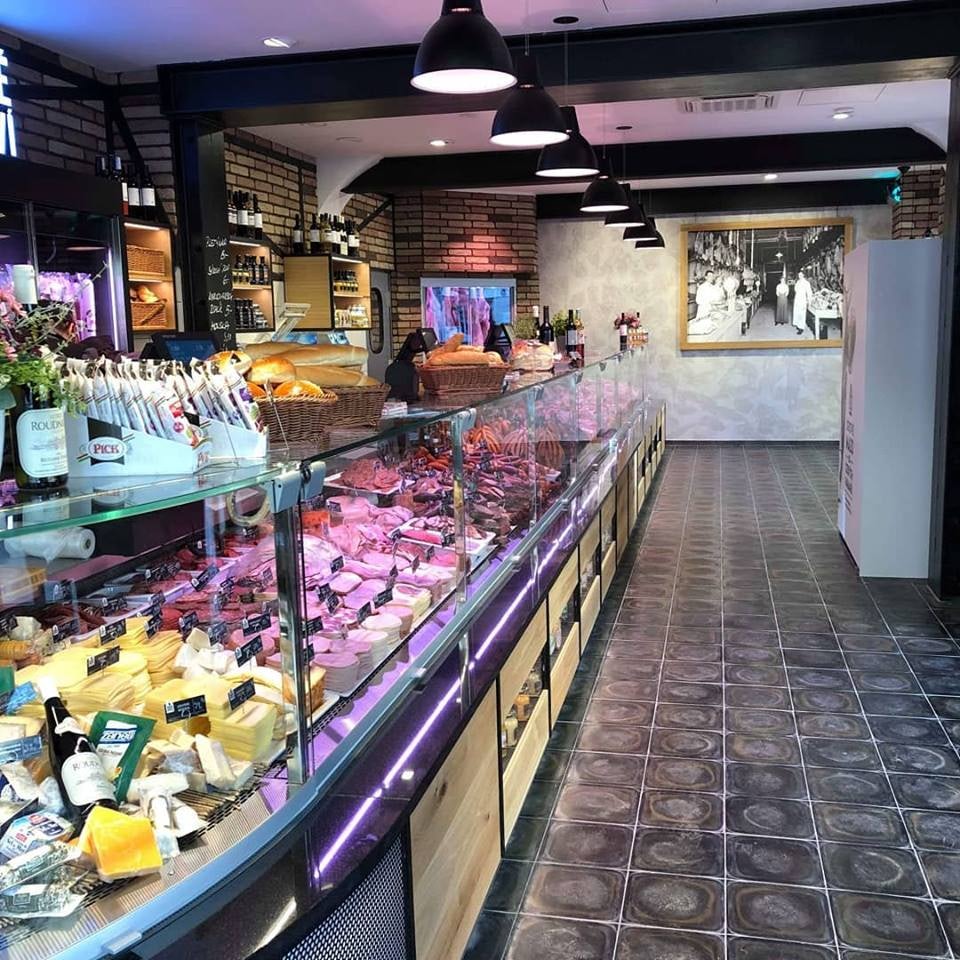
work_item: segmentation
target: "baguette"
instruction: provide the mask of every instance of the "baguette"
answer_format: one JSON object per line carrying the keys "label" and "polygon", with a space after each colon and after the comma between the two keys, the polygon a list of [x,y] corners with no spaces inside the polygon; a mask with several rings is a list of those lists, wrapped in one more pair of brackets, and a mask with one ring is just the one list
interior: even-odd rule
{"label": "baguette", "polygon": [[245,347],[246,354],[255,359],[268,356],[282,355],[298,366],[332,365],[336,366],[361,365],[367,361],[367,349],[352,345],[304,345],[291,342],[270,341],[265,343],[251,344]]}
{"label": "baguette", "polygon": [[453,352],[449,352],[441,354],[432,354],[426,363],[428,367],[456,365],[486,366],[503,364],[499,355],[467,350]]}
{"label": "baguette", "polygon": [[348,370],[341,367],[324,365],[302,366],[296,368],[297,378],[308,381],[318,386],[331,388],[344,387],[380,386],[380,382],[355,370]]}

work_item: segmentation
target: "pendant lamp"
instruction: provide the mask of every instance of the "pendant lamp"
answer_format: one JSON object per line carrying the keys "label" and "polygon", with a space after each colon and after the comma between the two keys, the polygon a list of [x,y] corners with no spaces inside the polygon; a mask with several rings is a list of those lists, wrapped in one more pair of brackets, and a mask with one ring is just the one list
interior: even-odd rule
{"label": "pendant lamp", "polygon": [[566,122],[557,104],[543,87],[535,59],[529,53],[522,53],[517,60],[517,87],[509,93],[495,116],[490,139],[495,144],[511,147],[542,147],[567,141],[570,137],[567,131]]}
{"label": "pendant lamp", "polygon": [[571,106],[560,107],[569,139],[563,142],[544,147],[540,154],[536,175],[540,177],[561,178],[578,178],[595,176],[600,170],[594,150],[580,132],[575,108]]}
{"label": "pendant lamp", "polygon": [[[657,228],[655,218],[649,217],[645,227],[627,229],[624,233],[624,240],[635,240],[635,249],[665,248],[665,243],[661,233]],[[636,234],[631,237],[627,234]]]}
{"label": "pendant lamp", "polygon": [[599,162],[599,171],[596,177],[587,188],[581,201],[580,210],[585,213],[608,213],[627,210],[629,206],[628,199],[622,185],[612,177],[610,161],[604,155]]}
{"label": "pendant lamp", "polygon": [[605,225],[620,228],[633,228],[642,227],[647,224],[647,218],[642,204],[633,194],[628,185],[624,184],[624,188],[627,195],[629,205],[626,210],[621,210],[608,214],[604,221]]}
{"label": "pendant lamp", "polygon": [[455,94],[474,94],[494,92],[513,86],[516,82],[511,55],[503,38],[483,13],[481,0],[443,0],[441,15],[424,36],[417,53],[411,84],[416,88],[432,93]]}

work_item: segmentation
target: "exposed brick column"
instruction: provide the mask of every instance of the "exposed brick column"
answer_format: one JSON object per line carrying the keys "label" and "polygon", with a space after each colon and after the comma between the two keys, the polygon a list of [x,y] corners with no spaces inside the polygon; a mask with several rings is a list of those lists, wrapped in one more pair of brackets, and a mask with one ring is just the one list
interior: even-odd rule
{"label": "exposed brick column", "polygon": [[894,207],[892,221],[892,235],[894,239],[907,239],[941,235],[943,230],[944,199],[945,181],[943,167],[914,167],[903,174],[901,180],[901,202]]}

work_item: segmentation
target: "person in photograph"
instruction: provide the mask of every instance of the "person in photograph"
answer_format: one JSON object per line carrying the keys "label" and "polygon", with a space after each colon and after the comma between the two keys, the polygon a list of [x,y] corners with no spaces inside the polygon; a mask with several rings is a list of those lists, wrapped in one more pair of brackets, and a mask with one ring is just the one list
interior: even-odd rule
{"label": "person in photograph", "polygon": [[775,325],[786,325],[790,323],[789,304],[789,285],[785,272],[778,283],[775,290],[776,296],[776,302]]}
{"label": "person in photograph", "polygon": [[710,333],[716,327],[711,315],[715,308],[724,298],[724,292],[716,282],[716,272],[710,268],[706,273],[704,279],[697,287],[696,296],[697,312],[693,320],[689,321],[688,332],[693,335]]}
{"label": "person in photograph", "polygon": [[740,287],[741,281],[740,277],[736,271],[730,271],[723,276],[722,287],[727,300],[727,310],[732,313],[736,308],[737,293]]}
{"label": "person in photograph", "polygon": [[797,275],[797,279],[794,286],[793,323],[797,330],[797,335],[801,335],[807,330],[807,313],[809,304],[812,297],[812,288],[802,269]]}

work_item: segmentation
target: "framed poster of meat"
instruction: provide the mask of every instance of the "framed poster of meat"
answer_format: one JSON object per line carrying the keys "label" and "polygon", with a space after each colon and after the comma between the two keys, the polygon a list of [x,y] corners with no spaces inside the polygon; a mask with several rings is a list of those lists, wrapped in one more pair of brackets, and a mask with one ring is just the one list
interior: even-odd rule
{"label": "framed poster of meat", "polygon": [[679,343],[682,350],[818,348],[841,348],[843,340],[843,282],[844,256],[853,248],[853,221],[849,219],[785,219],[781,220],[692,224],[681,226],[679,294]]}

